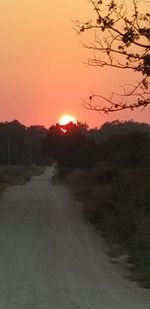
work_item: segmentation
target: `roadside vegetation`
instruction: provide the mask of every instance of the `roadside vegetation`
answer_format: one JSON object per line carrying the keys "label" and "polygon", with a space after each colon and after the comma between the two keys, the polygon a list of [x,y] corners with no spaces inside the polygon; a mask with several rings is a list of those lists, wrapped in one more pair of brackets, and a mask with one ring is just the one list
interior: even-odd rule
{"label": "roadside vegetation", "polygon": [[59,172],[58,179],[66,183],[77,199],[81,201],[83,206],[82,213],[84,218],[93,224],[97,228],[107,241],[112,250],[111,254],[117,257],[123,255],[128,257],[126,264],[132,279],[141,282],[145,287],[150,287],[150,249],[149,245],[150,241],[150,192],[149,188],[150,180],[150,128],[148,125],[129,122],[121,123],[117,121],[105,124],[99,131],[91,132],[91,136],[97,141],[94,148],[91,142],[92,153],[91,149],[86,152],[84,150],[84,141],[80,147],[80,151],[81,161],[75,149],[72,153],[74,158],[70,159],[71,153],[60,159],[59,164]]}
{"label": "roadside vegetation", "polygon": [[32,176],[41,174],[43,172],[44,168],[42,167],[32,166],[34,167],[22,166],[0,166],[0,196],[8,186],[13,185],[18,185],[26,183]]}
{"label": "roadside vegetation", "polygon": [[133,169],[130,168],[126,169],[119,168],[112,164],[107,164],[107,162],[99,162],[98,166],[91,169],[79,169],[71,170],[64,174],[64,180],[75,195],[77,199],[83,202],[83,208],[82,212],[85,218],[97,228],[107,240],[109,244],[112,248],[116,248],[115,244],[119,245],[117,252],[112,253],[118,256],[122,254],[128,254],[129,258],[126,262],[130,263],[132,274],[132,278],[142,282],[145,286],[150,287],[150,249],[149,245],[150,241],[150,193],[149,189],[150,177],[150,168],[145,165],[138,166]]}

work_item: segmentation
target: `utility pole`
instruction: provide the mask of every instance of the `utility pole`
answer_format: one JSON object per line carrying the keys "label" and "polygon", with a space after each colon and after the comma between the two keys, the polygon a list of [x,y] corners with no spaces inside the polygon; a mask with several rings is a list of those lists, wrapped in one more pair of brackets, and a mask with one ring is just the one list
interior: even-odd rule
{"label": "utility pole", "polygon": [[31,146],[29,144],[28,151],[28,163],[30,167],[32,164],[32,159]]}
{"label": "utility pole", "polygon": [[11,161],[11,147],[10,140],[10,136],[8,136],[7,141],[7,164],[10,165]]}

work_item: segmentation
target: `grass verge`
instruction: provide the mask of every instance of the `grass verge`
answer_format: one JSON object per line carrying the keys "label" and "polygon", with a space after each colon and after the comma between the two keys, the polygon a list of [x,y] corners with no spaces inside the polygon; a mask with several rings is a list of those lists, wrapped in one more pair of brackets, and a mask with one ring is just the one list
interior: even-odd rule
{"label": "grass verge", "polygon": [[29,180],[30,180],[32,176],[42,174],[44,170],[44,167],[38,166],[34,166],[30,167],[26,166],[0,166],[0,197],[4,191],[8,186],[13,185],[20,185],[25,183]]}

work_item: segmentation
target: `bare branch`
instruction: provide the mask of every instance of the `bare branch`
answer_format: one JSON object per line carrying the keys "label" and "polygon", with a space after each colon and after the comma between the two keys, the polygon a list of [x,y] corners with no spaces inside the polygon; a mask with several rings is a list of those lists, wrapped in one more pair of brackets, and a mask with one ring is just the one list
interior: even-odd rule
{"label": "bare branch", "polygon": [[[106,96],[91,94],[89,102],[83,103],[84,107],[88,109],[106,113],[127,109],[133,110],[140,107],[144,108],[150,104],[150,95],[149,88],[150,84],[149,80],[150,76],[150,13],[146,12],[144,13],[140,13],[138,0],[132,0],[133,11],[129,11],[125,0],[118,4],[117,0],[111,0],[107,3],[102,0],[89,0],[95,13],[95,19],[89,21],[81,24],[78,20],[74,23],[79,34],[89,31],[95,32],[95,41],[90,43],[83,44],[83,47],[94,52],[94,56],[88,59],[86,65],[98,67],[110,67],[125,70],[129,69],[136,73],[137,72],[141,74],[141,78],[136,85],[130,85],[131,89],[129,90],[122,86],[123,94],[112,93],[108,99]],[[94,104],[92,99],[100,99],[100,105]],[[127,100],[128,98],[132,98],[133,103]]]}

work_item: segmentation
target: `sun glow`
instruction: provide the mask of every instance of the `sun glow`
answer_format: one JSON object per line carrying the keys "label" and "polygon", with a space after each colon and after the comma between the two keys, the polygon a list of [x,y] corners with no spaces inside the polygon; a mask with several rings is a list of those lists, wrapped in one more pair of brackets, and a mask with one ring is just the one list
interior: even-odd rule
{"label": "sun glow", "polygon": [[69,124],[71,122],[75,124],[77,123],[77,122],[76,118],[70,115],[64,115],[60,118],[59,123],[61,126]]}

